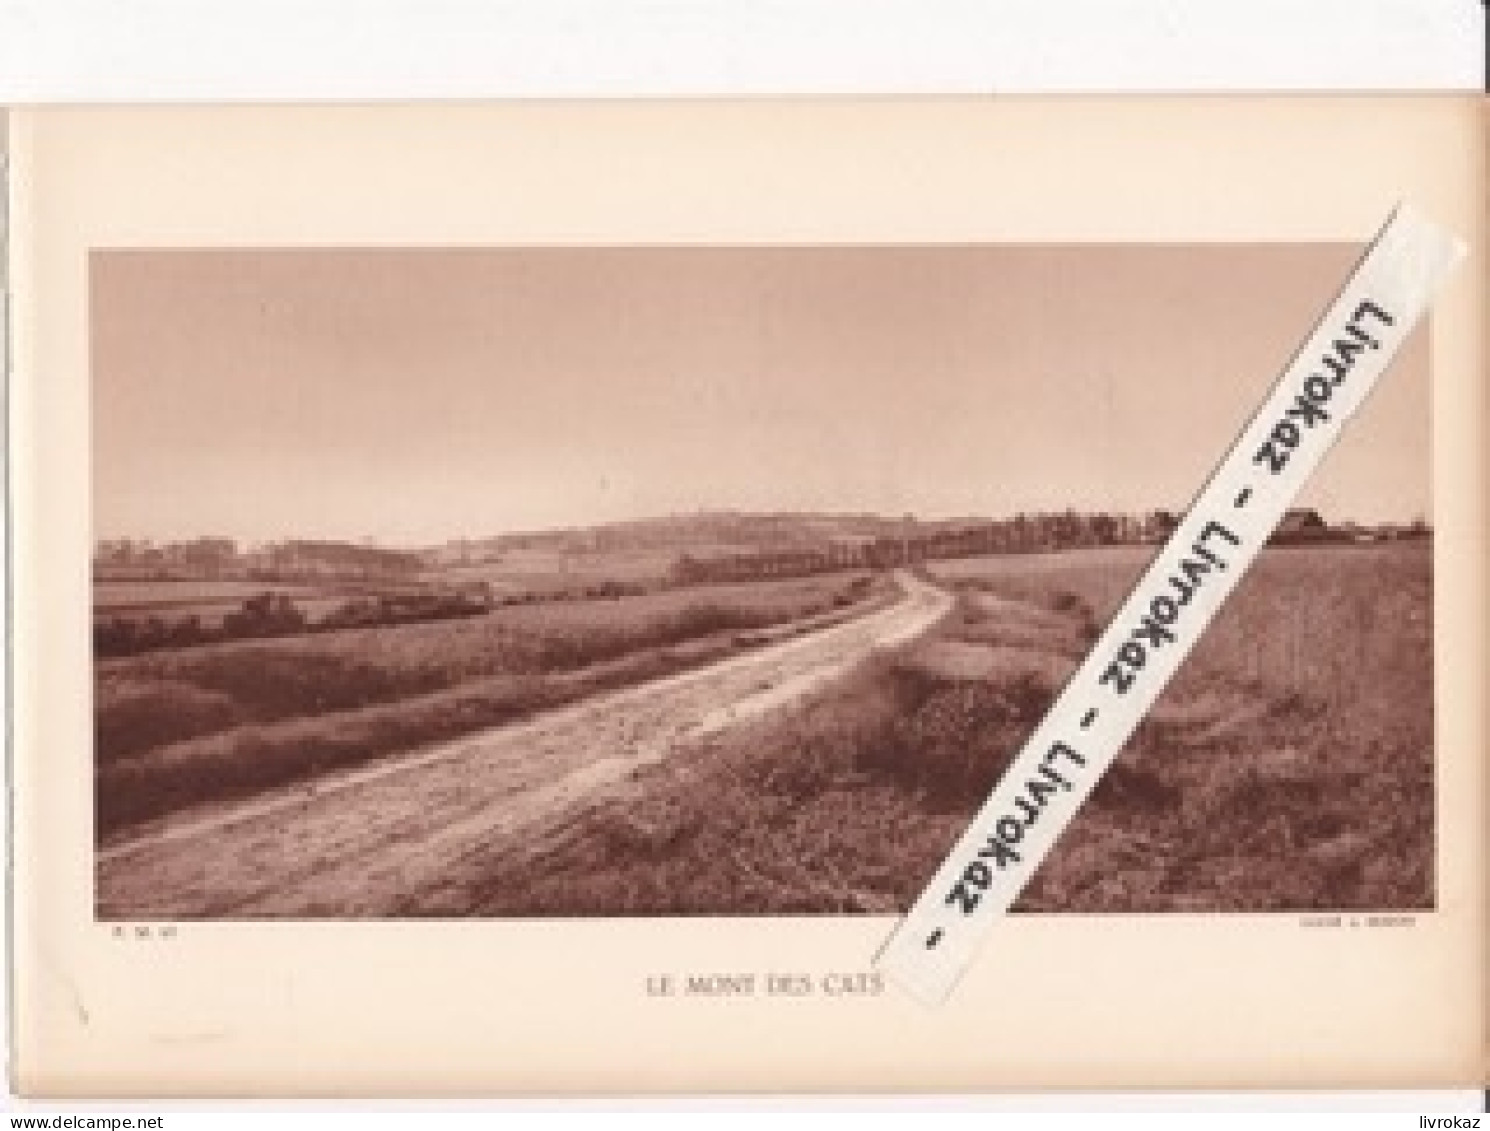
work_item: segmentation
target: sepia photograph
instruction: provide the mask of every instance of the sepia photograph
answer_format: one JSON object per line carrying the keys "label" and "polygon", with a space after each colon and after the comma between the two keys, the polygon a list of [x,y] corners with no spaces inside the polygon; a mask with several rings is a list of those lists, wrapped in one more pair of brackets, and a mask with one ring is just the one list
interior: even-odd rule
{"label": "sepia photograph", "polygon": [[[94,901],[100,921],[890,915],[904,913],[1097,637],[1362,251],[1350,242],[1135,242],[834,245],[94,248],[87,259],[91,396]],[[1436,907],[1430,359],[1426,329],[1415,335],[1012,910],[1018,913],[1422,912]]]}

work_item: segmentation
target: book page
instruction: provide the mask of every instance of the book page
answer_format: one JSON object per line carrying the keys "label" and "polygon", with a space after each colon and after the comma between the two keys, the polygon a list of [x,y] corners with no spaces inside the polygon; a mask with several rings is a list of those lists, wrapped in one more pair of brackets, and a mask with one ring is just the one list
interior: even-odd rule
{"label": "book page", "polygon": [[[14,113],[15,1056],[20,1089],[34,1095],[470,1094],[1107,1087],[1374,1087],[1478,1084],[1484,1066],[1484,133],[1475,98],[1044,99],[41,110]],[[1245,578],[943,1005],[928,1009],[882,978],[872,960],[1400,201],[1464,241],[1470,252],[1287,514]]]}

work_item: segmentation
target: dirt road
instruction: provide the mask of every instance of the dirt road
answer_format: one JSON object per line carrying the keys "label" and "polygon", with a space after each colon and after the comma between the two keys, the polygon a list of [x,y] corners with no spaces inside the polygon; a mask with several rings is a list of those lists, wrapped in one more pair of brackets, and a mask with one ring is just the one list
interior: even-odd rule
{"label": "dirt road", "polygon": [[98,915],[105,918],[335,918],[468,913],[460,902],[463,862],[491,852],[503,839],[536,837],[598,789],[735,722],[788,703],[838,676],[876,647],[900,643],[922,633],[950,607],[949,595],[901,573],[902,599],[862,617],[689,672],[623,690],[437,747],[254,797],[218,811],[180,814],[100,851],[96,870]]}

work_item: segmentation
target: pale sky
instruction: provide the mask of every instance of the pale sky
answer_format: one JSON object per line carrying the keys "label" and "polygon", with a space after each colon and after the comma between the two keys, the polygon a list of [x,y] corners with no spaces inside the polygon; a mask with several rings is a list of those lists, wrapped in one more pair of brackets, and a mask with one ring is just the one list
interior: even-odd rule
{"label": "pale sky", "polygon": [[[95,535],[364,538],[401,545],[705,509],[791,510],[1000,517],[1022,511],[1182,509],[1342,282],[1357,252],[1341,245],[1007,246],[872,248],[185,250],[95,252],[92,258]],[[1428,513],[1428,349],[1421,330],[1316,475],[1304,500],[1333,519],[1404,520]]]}

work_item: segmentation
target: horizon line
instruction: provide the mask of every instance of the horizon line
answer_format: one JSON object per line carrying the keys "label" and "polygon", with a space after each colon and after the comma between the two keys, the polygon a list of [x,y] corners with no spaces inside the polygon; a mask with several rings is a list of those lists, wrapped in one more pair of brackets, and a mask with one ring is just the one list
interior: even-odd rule
{"label": "horizon line", "polygon": [[[549,526],[529,526],[479,534],[455,534],[429,539],[405,539],[387,535],[336,535],[298,531],[266,536],[237,535],[219,531],[205,531],[189,534],[146,534],[122,533],[93,536],[92,543],[95,548],[105,542],[125,540],[163,545],[207,539],[226,539],[242,545],[268,546],[290,542],[323,542],[410,551],[443,547],[455,543],[584,532],[640,524],[703,518],[812,518],[944,525],[950,523],[993,523],[1013,521],[1022,516],[1029,518],[1066,515],[1144,518],[1163,512],[1181,518],[1189,509],[1155,506],[1136,510],[1096,508],[1029,509],[1000,515],[976,514],[925,515],[916,513],[861,510],[782,510],[713,508],[645,514],[590,523],[561,523]],[[1432,529],[1432,516],[1422,513],[1365,520],[1348,516],[1333,517],[1319,507],[1300,505],[1288,510],[1314,510],[1330,526],[1352,525],[1373,527],[1421,524]]]}

